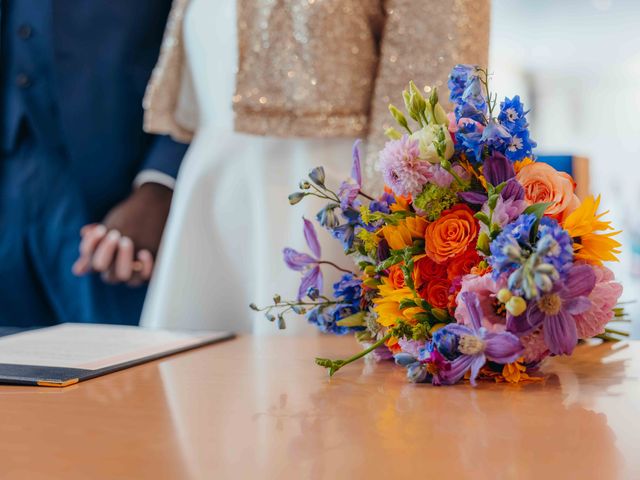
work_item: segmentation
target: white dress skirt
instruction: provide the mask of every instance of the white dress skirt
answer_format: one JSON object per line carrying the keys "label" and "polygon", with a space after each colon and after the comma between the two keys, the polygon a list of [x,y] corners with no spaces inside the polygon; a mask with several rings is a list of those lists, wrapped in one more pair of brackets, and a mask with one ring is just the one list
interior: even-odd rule
{"label": "white dress skirt", "polygon": [[[288,270],[282,260],[282,248],[288,246],[304,251],[306,247],[302,231],[302,217],[313,218],[322,205],[322,201],[304,201],[294,206],[289,205],[287,197],[314,166],[324,165],[327,175],[327,185],[336,185],[350,173],[352,139],[287,139],[240,134],[233,131],[232,97],[234,93],[237,54],[235,1],[215,2],[208,0],[193,0],[186,14],[184,28],[185,49],[197,103],[198,123],[195,136],[183,162],[175,190],[173,203],[141,321],[142,326],[158,328],[203,329],[224,329],[238,332],[275,333],[278,327],[247,307],[252,302],[262,305],[271,303],[273,294],[278,293],[284,298],[295,298],[299,283],[299,273]],[[323,249],[323,256],[349,268],[348,260],[341,257],[341,245],[319,226],[317,230]],[[290,315],[285,332],[313,331],[304,318]],[[325,289],[328,293],[340,273],[325,269]]]}

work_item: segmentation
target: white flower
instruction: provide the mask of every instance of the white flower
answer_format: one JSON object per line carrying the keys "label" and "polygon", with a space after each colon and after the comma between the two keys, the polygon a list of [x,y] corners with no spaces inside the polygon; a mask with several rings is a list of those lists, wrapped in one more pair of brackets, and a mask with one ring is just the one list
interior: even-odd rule
{"label": "white flower", "polygon": [[410,138],[418,140],[420,152],[420,159],[435,164],[440,163],[442,159],[438,154],[437,146],[438,142],[444,142],[444,159],[448,160],[454,155],[454,144],[450,134],[446,126],[438,124],[432,124],[424,127],[420,130],[412,134]]}

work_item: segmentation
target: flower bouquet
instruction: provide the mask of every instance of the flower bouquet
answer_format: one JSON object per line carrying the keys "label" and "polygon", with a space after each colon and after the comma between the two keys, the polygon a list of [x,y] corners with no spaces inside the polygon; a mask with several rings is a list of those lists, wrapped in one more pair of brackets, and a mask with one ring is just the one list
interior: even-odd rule
{"label": "flower bouquet", "polygon": [[[276,294],[273,305],[262,308],[251,305],[284,328],[284,315],[290,311],[303,315],[322,331],[341,335],[353,332],[365,349],[345,360],[315,359],[332,375],[342,367],[370,353],[379,359],[391,359],[406,368],[409,381],[449,386],[467,378],[473,386],[479,378],[516,382],[531,379],[531,372],[549,355],[571,355],[579,340],[597,336],[611,338],[620,333],[606,326],[620,311],[615,307],[623,289],[603,262],[616,260],[620,245],[614,238],[617,233],[599,210],[599,197],[580,200],[574,192],[575,184],[571,176],[535,159],[525,110],[518,95],[497,103],[497,96],[490,91],[488,71],[476,66],[456,65],[447,80],[454,112],[446,113],[433,87],[427,100],[412,82],[403,93],[406,115],[391,104],[390,111],[400,127],[387,129],[388,142],[380,153],[377,167],[386,185],[383,195],[375,198],[363,191],[358,144],[354,145],[352,175],[335,190],[327,186],[323,167],[316,167],[289,198],[292,205],[311,195],[329,201],[317,215],[317,221],[337,239],[357,267],[351,271],[321,258],[321,249],[312,222],[304,218],[304,234],[311,254],[284,249],[284,260],[289,268],[303,273],[297,299],[288,302]],[[322,295],[322,268],[338,268],[345,273],[333,287],[333,299]]]}

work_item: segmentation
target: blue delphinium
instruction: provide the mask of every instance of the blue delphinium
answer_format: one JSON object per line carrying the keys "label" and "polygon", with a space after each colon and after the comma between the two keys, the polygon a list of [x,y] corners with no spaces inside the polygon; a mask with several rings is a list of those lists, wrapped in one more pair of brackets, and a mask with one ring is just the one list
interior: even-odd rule
{"label": "blue delphinium", "polygon": [[504,149],[505,156],[512,161],[516,161],[521,160],[532,155],[533,150],[537,145],[530,137],[529,130],[524,130],[512,134],[508,140]]}
{"label": "blue delphinium", "polygon": [[512,271],[517,268],[519,264],[517,260],[522,254],[523,249],[530,249],[530,241],[531,231],[537,219],[536,215],[530,214],[523,214],[514,221],[506,226],[496,239],[492,241],[490,247],[491,255],[487,259],[492,268],[492,275],[497,278],[504,273]]}
{"label": "blue delphinium", "polygon": [[513,134],[524,130],[529,126],[525,117],[528,112],[525,112],[519,96],[517,95],[510,99],[506,96],[504,100],[500,105],[500,112],[498,116],[499,121],[507,130]]}
{"label": "blue delphinium", "polygon": [[351,208],[342,211],[343,218],[347,220],[347,222],[331,230],[332,236],[341,242],[345,251],[348,251],[352,248],[355,237],[356,229],[361,226],[360,212]]}
{"label": "blue delphinium", "polygon": [[345,318],[356,312],[351,312],[349,307],[339,307],[334,305],[329,307],[323,306],[315,307],[306,314],[306,317],[309,323],[316,325],[319,330],[325,333],[329,333],[339,335],[343,335],[352,331],[352,329],[348,327],[340,326],[337,323],[340,319]]}
{"label": "blue delphinium", "polygon": [[458,103],[464,92],[469,78],[475,75],[476,70],[476,66],[471,65],[457,64],[452,70],[449,76],[448,83],[448,87],[450,91],[450,100],[454,103]]}
{"label": "blue delphinium", "polygon": [[362,294],[362,280],[358,278],[352,273],[344,274],[341,279],[333,285],[334,293],[334,297],[342,303],[353,305],[354,307],[359,308],[359,306]]}
{"label": "blue delphinium", "polygon": [[362,330],[364,327],[351,327],[338,325],[339,321],[357,313],[361,311],[360,304],[362,293],[362,281],[353,274],[349,273],[342,276],[340,280],[333,285],[334,293],[334,297],[337,303],[330,305],[320,305],[309,311],[306,315],[308,321],[318,327],[322,332],[340,335],[355,331]]}
{"label": "blue delphinium", "polygon": [[543,253],[542,258],[542,262],[552,264],[562,276],[570,267],[573,262],[573,240],[567,231],[561,227],[557,221],[548,217],[543,217],[540,223],[538,234],[538,240],[536,247],[539,253]]}
{"label": "blue delphinium", "polygon": [[456,133],[456,149],[466,153],[468,155],[473,159],[479,161],[481,157],[483,145],[482,138],[482,133],[476,124],[472,122],[466,122],[461,125]]}

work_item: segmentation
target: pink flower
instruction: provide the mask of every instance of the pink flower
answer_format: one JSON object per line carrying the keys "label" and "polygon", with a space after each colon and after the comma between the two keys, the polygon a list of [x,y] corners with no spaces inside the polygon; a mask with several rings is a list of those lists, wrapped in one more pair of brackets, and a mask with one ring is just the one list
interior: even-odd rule
{"label": "pink flower", "polygon": [[623,288],[621,284],[614,281],[614,274],[607,268],[603,266],[592,266],[596,277],[596,284],[588,298],[591,302],[591,306],[586,312],[579,314],[574,317],[579,338],[584,339],[589,338],[603,333],[607,323],[612,320],[614,314],[613,309],[622,293]]}
{"label": "pink flower", "polygon": [[409,354],[414,357],[418,358],[420,354],[420,350],[425,347],[425,342],[421,341],[411,340],[403,338],[399,338],[398,342],[403,352]]}
{"label": "pink flower", "polygon": [[[527,202],[523,199],[509,198],[505,199],[501,196],[499,196],[493,213],[492,222],[498,225],[502,228],[517,218],[524,211],[527,206]],[[489,215],[490,211],[488,203],[486,201],[482,208],[482,212]],[[489,229],[484,223],[480,223],[481,232],[489,233]]]}
{"label": "pink flower", "polygon": [[[442,188],[449,188],[452,183],[453,183],[454,179],[453,175],[446,170],[439,164],[429,164],[430,171],[429,182],[434,184]],[[455,164],[452,168],[455,173],[463,180],[468,180],[470,177],[467,171],[459,164]]]}
{"label": "pink flower", "polygon": [[418,140],[412,140],[405,134],[401,139],[388,141],[383,149],[380,153],[377,170],[381,171],[386,185],[390,187],[396,195],[406,196],[419,194],[427,182],[431,175],[429,163],[419,159],[420,152]]}
{"label": "pink flower", "polygon": [[[490,275],[479,276],[477,275],[466,275],[462,281],[462,287],[459,295],[464,292],[472,292],[476,294],[482,311],[482,326],[493,332],[497,333],[505,331],[506,317],[504,312],[498,312],[501,305],[496,298],[497,292],[506,285],[502,277],[495,282]],[[455,311],[455,317],[458,323],[464,324],[468,326],[471,325],[471,318],[465,303],[459,301]]]}
{"label": "pink flower", "polygon": [[524,347],[523,358],[526,363],[537,363],[541,361],[549,355],[549,349],[544,339],[542,328],[535,331],[521,337],[519,338]]}

